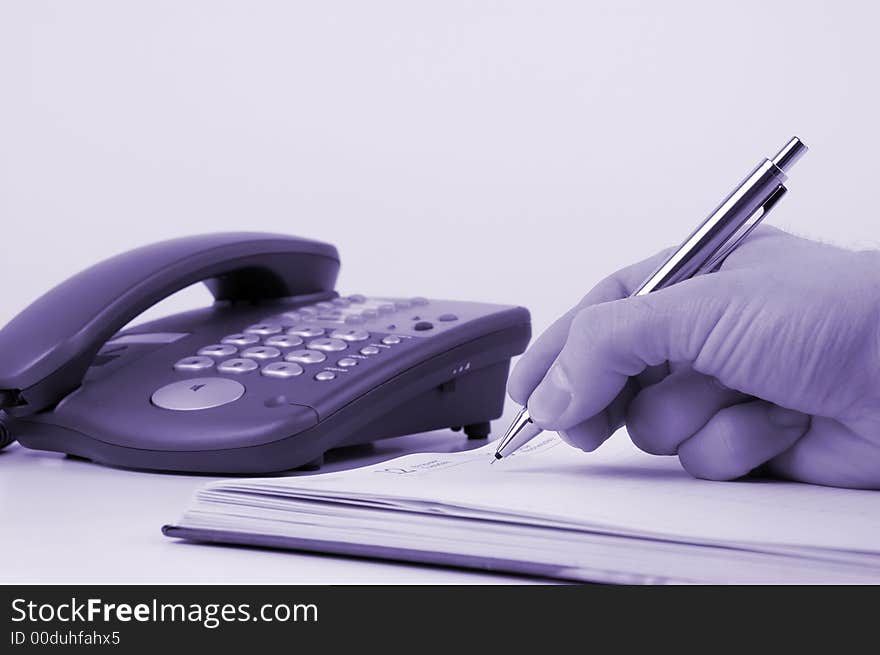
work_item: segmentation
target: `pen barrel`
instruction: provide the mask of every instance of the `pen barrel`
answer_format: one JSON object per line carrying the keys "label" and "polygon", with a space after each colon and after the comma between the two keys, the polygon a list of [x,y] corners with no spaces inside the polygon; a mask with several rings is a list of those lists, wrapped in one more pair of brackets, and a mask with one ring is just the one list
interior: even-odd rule
{"label": "pen barrel", "polygon": [[763,217],[785,190],[783,184],[787,178],[785,172],[771,160],[765,158],[684,241],[668,259],[658,267],[632,295],[640,296],[671,285],[703,272],[708,272],[706,266],[707,262],[721,263],[719,253],[729,253],[735,243],[745,236]]}

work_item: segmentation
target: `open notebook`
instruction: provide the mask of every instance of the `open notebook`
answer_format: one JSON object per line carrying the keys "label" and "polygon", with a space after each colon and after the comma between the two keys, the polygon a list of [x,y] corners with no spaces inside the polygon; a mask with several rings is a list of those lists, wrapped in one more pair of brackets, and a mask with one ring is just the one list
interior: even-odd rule
{"label": "open notebook", "polygon": [[654,457],[637,451],[622,431],[595,453],[583,453],[567,446],[554,435],[544,434],[508,458],[491,465],[493,446],[452,454],[415,454],[359,469],[309,476],[230,480],[207,485],[199,491],[177,525],[163,528],[168,537],[346,554],[514,572],[571,580],[632,583],[880,583],[880,492],[843,490],[775,481],[711,482],[691,479],[673,458]]}

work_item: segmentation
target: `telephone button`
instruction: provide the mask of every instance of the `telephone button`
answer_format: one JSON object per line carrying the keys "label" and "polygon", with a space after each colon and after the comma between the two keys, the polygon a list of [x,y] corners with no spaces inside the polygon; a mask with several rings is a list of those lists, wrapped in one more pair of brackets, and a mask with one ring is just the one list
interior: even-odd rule
{"label": "telephone button", "polygon": [[348,368],[356,366],[358,364],[358,360],[350,357],[346,357],[341,359],[337,363],[337,365],[344,368]]}
{"label": "telephone button", "polygon": [[325,334],[325,330],[323,328],[315,326],[307,326],[309,327],[296,328],[288,330],[288,334],[303,337],[316,337]]}
{"label": "telephone button", "polygon": [[289,362],[295,362],[305,364],[313,364],[320,363],[326,360],[326,355],[322,352],[316,350],[302,349],[300,350],[292,351],[286,355],[285,360]]}
{"label": "telephone button", "polygon": [[202,356],[223,357],[227,357],[235,354],[238,350],[235,346],[224,344],[217,344],[206,346],[200,349],[197,354]]}
{"label": "telephone button", "polygon": [[356,314],[352,314],[345,317],[345,323],[350,324],[359,324],[364,323],[366,319],[361,315]]}
{"label": "telephone button", "polygon": [[289,335],[274,335],[264,339],[264,344],[267,346],[272,346],[278,348],[290,348],[298,346],[303,343],[303,339],[297,336]]}
{"label": "telephone button", "polygon": [[327,381],[335,379],[336,373],[329,371],[324,370],[317,373],[314,377],[315,380],[322,381]]}
{"label": "telephone button", "polygon": [[310,341],[307,345],[308,348],[327,352],[335,352],[347,349],[347,343],[343,340],[335,338],[320,338]]}
{"label": "telephone button", "polygon": [[414,306],[423,306],[429,303],[428,299],[423,297],[415,297],[410,299],[411,304]]}
{"label": "telephone button", "polygon": [[281,356],[280,350],[276,348],[268,346],[259,346],[255,347],[251,347],[241,352],[241,357],[246,358],[251,358],[263,360],[274,359]]}
{"label": "telephone button", "polygon": [[430,330],[434,328],[433,324],[427,321],[420,321],[414,324],[414,329],[417,331],[425,331]]}
{"label": "telephone button", "polygon": [[367,356],[371,356],[374,355],[379,354],[380,350],[377,346],[370,345],[364,347],[360,349],[360,354]]}
{"label": "telephone button", "polygon": [[331,338],[339,339],[350,342],[357,342],[369,340],[370,335],[368,331],[357,329],[347,329],[345,330],[334,330],[330,335]]}
{"label": "telephone button", "polygon": [[354,294],[347,297],[349,298],[347,299],[354,303],[363,303],[366,301],[366,297],[360,294]]}
{"label": "telephone button", "polygon": [[243,331],[246,333],[266,336],[280,333],[282,330],[282,326],[278,323],[261,323],[250,326]]}
{"label": "telephone button", "polygon": [[245,394],[245,387],[237,381],[226,378],[210,377],[212,378],[196,378],[175,382],[164,386],[154,392],[151,398],[152,403],[158,407],[165,409],[179,411],[187,411],[208,409],[233,402]]}
{"label": "telephone button", "polygon": [[345,298],[336,298],[331,301],[332,304],[338,307],[347,307],[351,304],[351,300]]}
{"label": "telephone button", "polygon": [[234,358],[232,359],[226,360],[218,365],[217,370],[224,373],[242,374],[258,369],[258,364],[251,359],[239,358]]}
{"label": "telephone button", "polygon": [[449,313],[439,315],[438,319],[439,321],[446,322],[457,321],[459,316]]}
{"label": "telephone button", "polygon": [[214,367],[214,361],[212,358],[205,356],[191,356],[182,359],[175,363],[174,368],[179,371],[195,371],[208,369]]}
{"label": "telephone button", "polygon": [[380,314],[389,314],[395,312],[395,304],[386,303],[380,305],[376,308]]}
{"label": "telephone button", "polygon": [[277,362],[266,365],[262,368],[261,372],[263,376],[278,378],[289,378],[301,375],[304,371],[303,367],[294,362]]}
{"label": "telephone button", "polygon": [[402,339],[396,335],[389,335],[383,338],[382,338],[381,342],[386,345],[395,345],[401,343]]}
{"label": "telephone button", "polygon": [[250,346],[259,343],[260,339],[259,337],[253,334],[232,334],[221,339],[221,344],[230,344],[238,346]]}

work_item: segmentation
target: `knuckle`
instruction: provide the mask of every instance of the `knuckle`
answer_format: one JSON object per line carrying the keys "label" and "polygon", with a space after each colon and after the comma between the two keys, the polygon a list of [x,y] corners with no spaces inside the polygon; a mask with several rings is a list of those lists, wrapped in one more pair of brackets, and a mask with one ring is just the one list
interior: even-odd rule
{"label": "knuckle", "polygon": [[619,274],[615,273],[605,278],[598,283],[585,295],[581,299],[577,306],[580,308],[586,308],[597,304],[624,297],[629,293],[625,286],[619,278]]}
{"label": "knuckle", "polygon": [[607,346],[612,347],[627,331],[633,320],[634,314],[645,310],[640,308],[644,306],[643,298],[629,298],[589,306],[582,309],[577,313],[572,323],[570,334],[570,338],[583,347],[596,346]]}
{"label": "knuckle", "polygon": [[602,340],[604,332],[602,328],[603,314],[607,313],[598,304],[583,308],[579,311],[574,318],[570,330],[568,343],[572,343],[576,346],[588,347],[592,344],[596,344]]}
{"label": "knuckle", "polygon": [[634,375],[644,369],[645,364],[640,357],[628,357],[646,350],[653,353],[652,340],[656,338],[652,330],[646,329],[655,323],[659,310],[648,296],[627,298],[585,308],[578,313],[573,324],[570,339],[580,351],[594,353],[594,357],[607,358],[625,354],[633,370],[620,371],[629,375]]}

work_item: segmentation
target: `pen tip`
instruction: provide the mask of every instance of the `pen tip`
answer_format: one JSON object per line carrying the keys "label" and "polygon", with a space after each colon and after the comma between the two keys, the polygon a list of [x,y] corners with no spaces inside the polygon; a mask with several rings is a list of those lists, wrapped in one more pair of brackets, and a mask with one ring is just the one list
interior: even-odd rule
{"label": "pen tip", "polygon": [[502,459],[502,455],[498,452],[497,451],[494,455],[494,457],[493,464],[495,460],[499,460]]}

